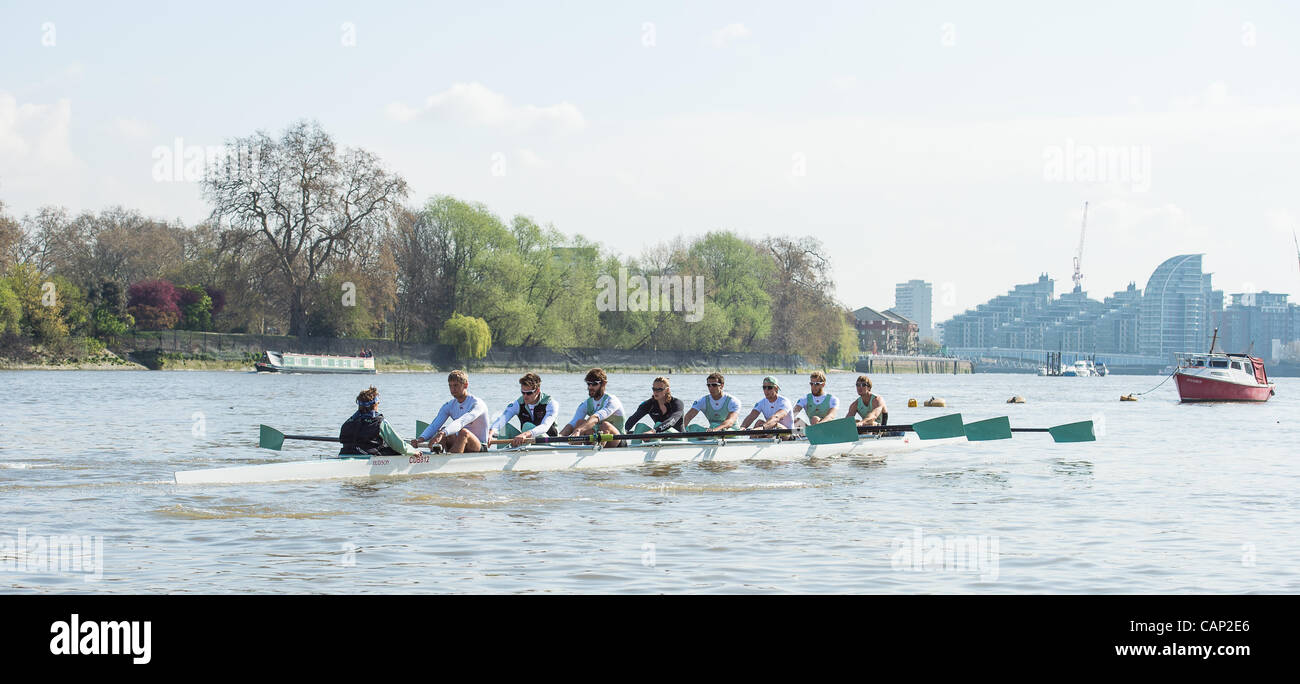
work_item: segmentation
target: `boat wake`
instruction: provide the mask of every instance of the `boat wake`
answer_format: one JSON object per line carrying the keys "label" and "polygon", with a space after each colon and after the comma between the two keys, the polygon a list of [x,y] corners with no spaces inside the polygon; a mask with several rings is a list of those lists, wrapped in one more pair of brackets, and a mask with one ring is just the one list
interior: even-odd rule
{"label": "boat wake", "polygon": [[248,518],[271,519],[316,519],[333,517],[348,514],[343,511],[316,511],[306,512],[280,511],[264,506],[242,505],[216,506],[208,509],[177,504],[173,506],[155,509],[154,513],[167,517],[186,519],[227,519]]}

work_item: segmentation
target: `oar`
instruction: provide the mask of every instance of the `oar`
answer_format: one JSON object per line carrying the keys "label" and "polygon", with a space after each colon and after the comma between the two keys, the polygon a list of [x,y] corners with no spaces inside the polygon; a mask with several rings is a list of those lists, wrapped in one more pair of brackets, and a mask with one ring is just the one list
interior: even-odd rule
{"label": "oar", "polygon": [[[802,430],[812,445],[855,442],[860,435],[878,432],[913,431],[922,440],[960,437],[964,435],[960,414],[951,414],[909,425],[891,426],[871,426],[859,427],[852,417],[822,422]],[[723,438],[737,438],[799,434],[796,430],[783,428],[779,429],[712,431],[708,430],[680,432],[617,434],[600,434],[577,436],[541,437],[533,439],[537,444],[574,442],[579,443],[591,443],[627,440]]]}
{"label": "oar", "polygon": [[[286,439],[297,440],[341,443],[343,441],[338,437],[299,435],[286,435],[274,428],[263,424],[259,426],[259,447],[279,451]],[[431,453],[439,453],[442,447],[435,445],[429,448]]]}
{"label": "oar", "polygon": [[964,428],[968,441],[984,441],[1008,439],[1016,432],[1028,433],[1037,432],[1048,432],[1057,443],[1096,441],[1096,433],[1093,420],[1083,421],[1046,428],[1011,428],[1007,417],[1003,416],[966,424]]}
{"label": "oar", "polygon": [[286,435],[272,427],[264,425],[260,425],[259,437],[259,447],[274,450],[281,450],[283,442],[287,439],[313,441],[334,442],[338,443],[342,440],[338,437],[311,436],[301,435]]}

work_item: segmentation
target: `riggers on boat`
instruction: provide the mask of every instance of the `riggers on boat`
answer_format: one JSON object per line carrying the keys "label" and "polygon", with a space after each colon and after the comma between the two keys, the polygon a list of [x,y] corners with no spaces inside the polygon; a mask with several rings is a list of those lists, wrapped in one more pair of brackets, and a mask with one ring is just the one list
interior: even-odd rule
{"label": "riggers on boat", "polygon": [[[1049,428],[1011,428],[1006,416],[964,424],[957,413],[908,425],[891,427],[858,427],[851,417],[810,425],[801,437],[798,430],[784,430],[677,433],[676,437],[669,435],[603,435],[580,438],[592,443],[576,447],[563,438],[539,438],[540,444],[475,453],[455,454],[422,452],[413,456],[331,457],[312,460],[176,472],[177,484],[247,483],[502,471],[544,471],[621,468],[660,464],[726,462],[758,460],[787,462],[850,456],[883,458],[889,454],[913,452],[934,445],[1010,438],[1013,432],[1049,432],[1056,442],[1095,441],[1092,420]],[[285,439],[336,441],[326,437],[290,436],[262,425],[260,446],[278,450]],[[644,441],[639,447],[606,448],[605,442],[635,437]],[[797,439],[779,439],[794,434]]]}

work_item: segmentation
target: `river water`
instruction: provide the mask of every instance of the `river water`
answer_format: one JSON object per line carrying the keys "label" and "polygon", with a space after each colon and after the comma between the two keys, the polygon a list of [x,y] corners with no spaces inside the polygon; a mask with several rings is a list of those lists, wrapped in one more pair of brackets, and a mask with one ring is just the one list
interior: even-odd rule
{"label": "river water", "polygon": [[[301,434],[333,434],[354,408],[355,393],[372,383],[381,389],[381,411],[408,438],[417,418],[427,420],[447,396],[445,374],[382,374],[375,376],[287,376],[232,372],[128,372],[0,371],[9,406],[0,416],[0,591],[12,593],[533,593],[1216,593],[1300,591],[1297,454],[1300,380],[1279,378],[1276,398],[1261,405],[1180,405],[1171,380],[1135,404],[1117,398],[1156,386],[1161,377],[1051,378],[1020,375],[874,375],[875,390],[887,399],[894,425],[958,411],[968,421],[1007,414],[1015,427],[1042,427],[1097,417],[1106,431],[1097,443],[1055,444],[1044,434],[1018,434],[1011,440],[943,446],[878,461],[761,462],[598,471],[514,473],[248,485],[177,486],[171,476],[177,470],[311,458],[330,449],[311,442],[288,442],[281,453],[256,448],[258,423]],[[469,388],[497,412],[518,395],[517,375],[475,374]],[[562,402],[565,421],[585,392],[580,374],[546,374],[543,388]],[[630,409],[650,394],[651,374],[614,374],[608,389]],[[748,408],[761,396],[759,375],[729,375],[728,387]],[[47,551],[51,536],[85,541],[60,570]],[[687,401],[705,393],[703,375],[673,375],[673,391]],[[807,391],[806,376],[780,375],[784,394],[794,399]],[[829,391],[852,398],[854,374],[833,374]],[[949,408],[906,408],[907,398],[944,397]],[[1027,404],[1003,403],[1018,393]]]}

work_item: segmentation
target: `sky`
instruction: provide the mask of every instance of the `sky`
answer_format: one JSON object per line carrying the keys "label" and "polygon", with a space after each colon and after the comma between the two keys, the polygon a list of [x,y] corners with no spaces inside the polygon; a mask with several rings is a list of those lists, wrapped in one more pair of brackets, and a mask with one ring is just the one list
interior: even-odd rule
{"label": "sky", "polygon": [[1100,2],[1056,6],[1030,2],[832,3],[443,3],[357,2],[93,3],[0,1],[0,200],[15,217],[55,204],[77,213],[121,205],[158,218],[196,223],[209,214],[196,182],[158,174],[160,149],[204,149],[260,130],[276,135],[298,119],[316,119],[339,143],[373,152],[411,184],[411,205],[443,193],[484,204],[505,219],[520,213],[628,255],[677,236],[727,229],[749,236],[819,240],[829,255],[838,299],[849,308],[893,306],[895,284],[918,278],[933,282],[935,323],[1048,273],[1059,293],[1070,290],[1085,201],[1089,213],[1082,255],[1083,288],[1097,300],[1148,278],[1157,265],[1175,254],[1202,253],[1217,290],[1287,292],[1300,299],[1300,271],[1292,235],[1300,220],[1300,4],[1283,2]]}

